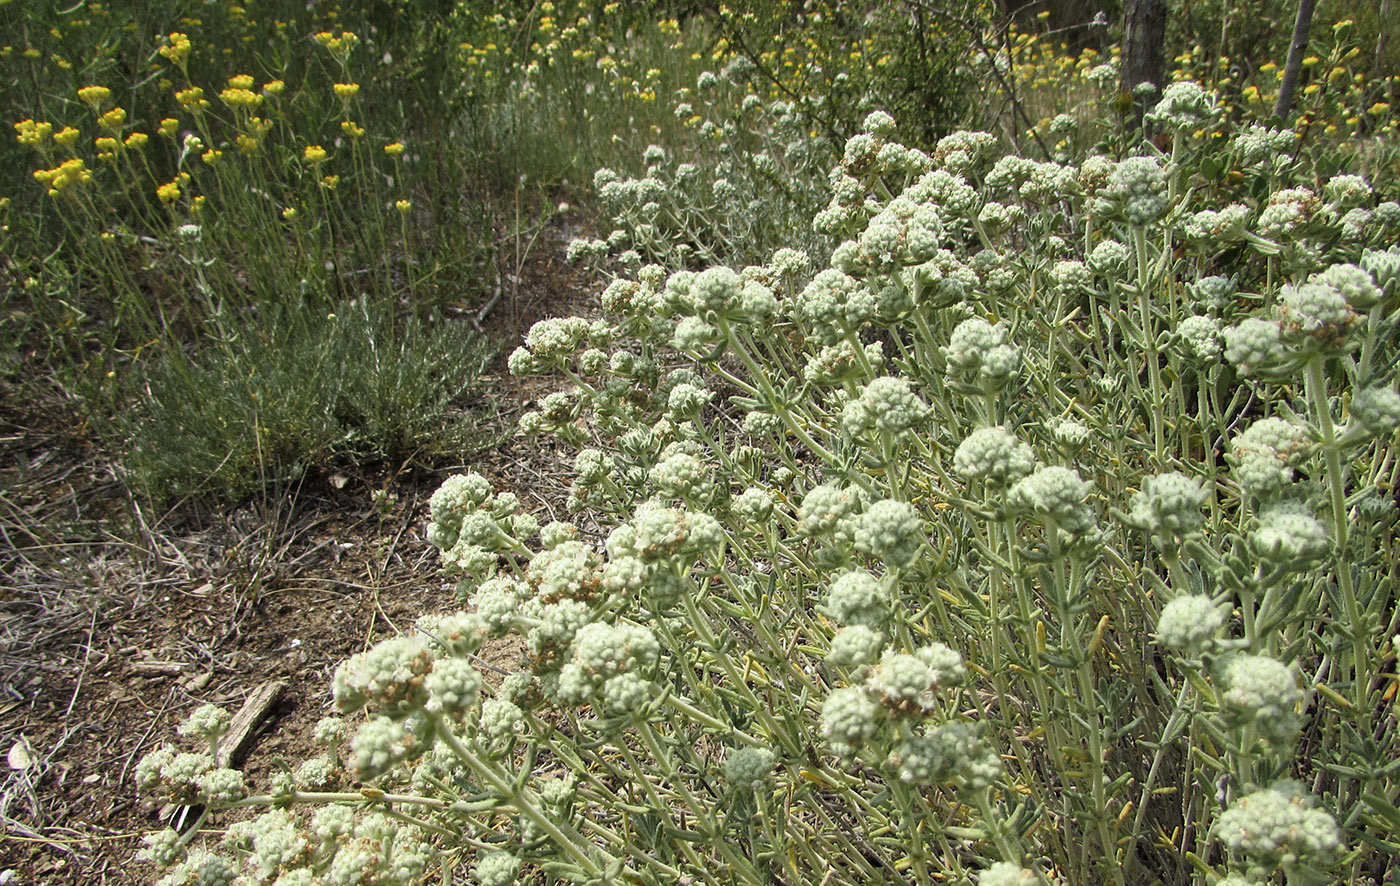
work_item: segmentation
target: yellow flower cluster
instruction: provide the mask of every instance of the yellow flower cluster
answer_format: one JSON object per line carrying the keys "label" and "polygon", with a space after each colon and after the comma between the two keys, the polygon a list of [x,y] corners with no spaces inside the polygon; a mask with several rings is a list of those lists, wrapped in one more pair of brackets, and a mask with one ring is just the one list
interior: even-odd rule
{"label": "yellow flower cluster", "polygon": [[37,122],[32,119],[27,119],[14,124],[17,134],[18,143],[38,147],[53,133],[53,124],[48,122]]}
{"label": "yellow flower cluster", "polygon": [[47,186],[49,195],[55,197],[71,193],[77,186],[91,181],[91,173],[87,168],[83,160],[79,158],[72,158],[54,168],[38,170],[33,173],[34,178],[43,185]]}
{"label": "yellow flower cluster", "polygon": [[224,103],[235,110],[246,110],[254,108],[263,102],[264,97],[248,88],[230,87],[220,91],[219,96]]}
{"label": "yellow flower cluster", "polygon": [[111,90],[106,87],[98,85],[92,85],[78,89],[77,94],[80,100],[91,106],[96,111],[103,105],[111,95]]}
{"label": "yellow flower cluster", "polygon": [[158,50],[160,55],[180,67],[184,67],[190,54],[192,46],[191,42],[186,34],[179,32],[172,32],[167,37],[163,46]]}
{"label": "yellow flower cluster", "polygon": [[123,109],[119,107],[110,110],[100,116],[97,123],[103,128],[113,131],[119,131],[125,122],[128,113]]}
{"label": "yellow flower cluster", "polygon": [[188,110],[197,113],[209,107],[210,103],[204,96],[203,88],[192,86],[174,92],[174,96],[179,103]]}

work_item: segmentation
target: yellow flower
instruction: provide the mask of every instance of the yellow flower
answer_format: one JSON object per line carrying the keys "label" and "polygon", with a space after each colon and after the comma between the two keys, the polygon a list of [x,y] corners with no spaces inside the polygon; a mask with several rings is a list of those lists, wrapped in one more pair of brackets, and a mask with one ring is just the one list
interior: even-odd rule
{"label": "yellow flower", "polygon": [[229,77],[227,80],[228,86],[235,89],[250,90],[254,83],[254,79],[251,75],[243,74],[239,74]]}
{"label": "yellow flower", "polygon": [[80,99],[92,107],[96,111],[111,96],[111,90],[105,86],[95,85],[79,88],[76,93]]}
{"label": "yellow flower", "polygon": [[169,204],[179,199],[181,195],[181,190],[178,184],[172,181],[161,185],[156,189],[156,194],[158,198],[162,203]]}
{"label": "yellow flower", "polygon": [[172,138],[176,135],[178,128],[178,120],[174,118],[164,118],[159,123],[157,129],[157,133],[163,137]]}
{"label": "yellow flower", "polygon": [[1387,113],[1390,109],[1390,104],[1387,102],[1376,102],[1367,109],[1367,113],[1378,116]]}
{"label": "yellow flower", "polygon": [[149,137],[146,133],[138,132],[132,132],[125,140],[125,144],[128,148],[135,149],[143,148],[147,144]]}
{"label": "yellow flower", "polygon": [[397,141],[384,146],[384,152],[392,158],[398,158],[402,156],[405,151],[406,147],[403,142]]}
{"label": "yellow flower", "polygon": [[91,180],[91,173],[87,169],[83,160],[77,158],[73,158],[52,169],[35,171],[32,176],[38,181],[48,187],[48,195],[55,197],[65,194],[71,189]]}
{"label": "yellow flower", "polygon": [[1311,95],[1316,93],[1321,89],[1318,83],[1309,83],[1303,90],[1304,95]]}
{"label": "yellow flower", "polygon": [[95,148],[100,151],[109,152],[114,152],[120,144],[115,138],[105,137],[97,137],[94,141]]}
{"label": "yellow flower", "polygon": [[202,212],[207,199],[205,195],[198,195],[192,201],[191,208],[196,213]]}
{"label": "yellow flower", "polygon": [[1305,67],[1309,67],[1314,66],[1320,63],[1320,58],[1314,55],[1306,57],[1302,61],[1302,65]]}
{"label": "yellow flower", "polygon": [[47,122],[36,122],[30,118],[13,124],[17,134],[17,141],[21,144],[36,146],[41,145],[52,133],[54,124]]}
{"label": "yellow flower", "polygon": [[55,142],[61,146],[67,148],[71,148],[78,138],[80,134],[76,128],[66,126],[53,136]]}
{"label": "yellow flower", "polygon": [[260,148],[260,140],[248,134],[240,134],[235,138],[235,142],[241,153],[247,155],[251,155],[257,152]]}
{"label": "yellow flower", "polygon": [[187,60],[191,50],[191,42],[185,34],[180,32],[172,32],[167,36],[165,45],[160,48],[159,54],[175,64],[183,67]]}
{"label": "yellow flower", "polygon": [[263,102],[263,96],[256,93],[247,88],[233,87],[222,90],[219,94],[220,99],[230,107],[244,109],[254,107]]}
{"label": "yellow flower", "polygon": [[325,175],[321,181],[321,185],[328,190],[334,190],[337,186],[340,179],[339,175]]}
{"label": "yellow flower", "polygon": [[208,165],[216,165],[222,156],[222,151],[214,149],[208,149],[201,156],[202,161]]}
{"label": "yellow flower", "polygon": [[203,90],[199,87],[189,87],[173,93],[175,98],[186,109],[197,112],[209,106],[209,102],[203,97]]}
{"label": "yellow flower", "polygon": [[333,88],[336,95],[344,102],[348,102],[355,97],[359,90],[359,85],[355,83],[334,83]]}
{"label": "yellow flower", "polygon": [[22,53],[23,57],[33,60],[38,59],[42,57],[42,53],[39,49],[32,48],[26,48]]}
{"label": "yellow flower", "polygon": [[298,213],[297,208],[289,206],[282,210],[281,215],[284,220],[291,221],[297,217]]}
{"label": "yellow flower", "polygon": [[344,133],[353,138],[357,139],[365,135],[366,130],[356,124],[352,121],[347,120],[341,122],[341,127]]}
{"label": "yellow flower", "polygon": [[394,205],[396,210],[402,214],[405,214],[411,210],[412,202],[406,199],[401,199],[396,201]]}
{"label": "yellow flower", "polygon": [[285,89],[285,83],[281,80],[268,81],[263,86],[263,91],[274,98],[280,96]]}
{"label": "yellow flower", "polygon": [[304,148],[303,156],[305,161],[312,164],[318,164],[324,161],[328,155],[326,150],[322,147],[318,145],[309,145]]}
{"label": "yellow flower", "polygon": [[103,114],[98,120],[99,125],[106,129],[113,131],[119,131],[127,118],[127,112],[123,109],[119,107],[110,110]]}

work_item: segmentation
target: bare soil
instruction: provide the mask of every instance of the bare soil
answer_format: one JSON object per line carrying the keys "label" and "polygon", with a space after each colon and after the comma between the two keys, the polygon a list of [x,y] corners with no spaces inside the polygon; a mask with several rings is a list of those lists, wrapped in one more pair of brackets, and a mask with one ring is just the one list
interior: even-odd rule
{"label": "bare soil", "polygon": [[[308,757],[310,726],[329,711],[329,680],[338,662],[387,636],[410,627],[419,615],[461,609],[452,583],[438,574],[435,553],[423,538],[427,498],[448,473],[469,468],[518,493],[543,521],[563,517],[567,461],[533,442],[511,439],[467,464],[398,475],[372,469],[312,473],[295,489],[269,490],[262,499],[227,512],[186,507],[176,514],[152,515],[130,496],[104,457],[43,409],[23,411],[0,405],[0,809],[0,884],[116,884],[153,882],[153,868],[132,860],[144,834],[163,825],[158,804],[137,795],[131,771],[143,754],[177,737],[176,726],[198,705],[211,701],[232,711],[268,680],[284,683],[278,702],[257,732],[242,767],[255,786],[276,766]],[[549,261],[510,281],[485,323],[507,352],[534,320],[557,313],[580,298],[578,278],[568,268]],[[483,379],[505,428],[536,392],[513,381],[501,371]],[[500,664],[510,666],[512,654],[503,649]]]}

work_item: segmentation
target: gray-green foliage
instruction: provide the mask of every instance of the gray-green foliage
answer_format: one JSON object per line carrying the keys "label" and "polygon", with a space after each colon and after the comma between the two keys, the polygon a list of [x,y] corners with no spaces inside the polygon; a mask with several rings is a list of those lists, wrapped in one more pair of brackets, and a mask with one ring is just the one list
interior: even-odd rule
{"label": "gray-green foliage", "polygon": [[[317,803],[363,805],[341,831],[379,863],[402,843],[414,877],[431,835],[475,862],[478,879],[506,883],[532,871],[574,882],[1081,883],[1356,882],[1400,853],[1395,721],[1388,692],[1395,654],[1397,237],[1393,223],[1346,224],[1344,205],[1298,180],[1288,162],[1242,167],[1239,191],[1213,191],[1197,175],[1211,143],[1181,135],[1170,156],[1086,157],[1062,165],[1002,156],[988,137],[956,133],[929,154],[909,151],[874,125],[848,145],[818,225],[842,243],[815,274],[788,254],[738,270],[643,267],[603,292],[604,320],[545,321],[510,360],[513,371],[563,379],[520,426],[583,448],[569,504],[579,523],[540,526],[481,477],[453,478],[433,497],[429,536],[475,611],[431,620],[342,664],[334,682],[342,714],[369,713],[336,763],[371,789],[322,794],[288,779],[234,805]],[[524,642],[519,668],[475,707],[459,662],[503,634]],[[288,859],[247,840],[229,843],[246,865],[333,878],[345,848],[306,836],[308,851]],[[162,749],[137,769],[148,788],[203,797],[202,760]],[[1238,230],[1213,240],[1192,236],[1197,213],[1238,202],[1248,209]],[[280,808],[258,820],[279,834],[315,834],[322,811],[287,824]],[[154,839],[150,855],[175,858],[167,837]],[[1251,133],[1225,130],[1225,155]],[[403,826],[384,830],[385,803]]]}
{"label": "gray-green foliage", "polygon": [[490,341],[463,321],[392,320],[386,307],[359,300],[328,317],[305,305],[278,311],[265,324],[195,355],[169,353],[149,372],[140,402],[116,422],[131,445],[123,466],[131,485],[161,502],[196,493],[234,500],[272,483],[294,480],[308,469],[332,467],[354,459],[420,460],[470,450],[482,442],[483,407],[468,402],[493,351]]}

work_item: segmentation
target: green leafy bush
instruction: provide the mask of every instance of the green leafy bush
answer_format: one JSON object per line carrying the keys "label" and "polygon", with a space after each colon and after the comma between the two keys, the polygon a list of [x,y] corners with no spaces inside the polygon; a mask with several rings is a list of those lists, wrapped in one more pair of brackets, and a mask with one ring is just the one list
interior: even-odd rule
{"label": "green leafy bush", "polygon": [[[191,849],[173,832],[151,837],[147,856],[174,869],[170,882],[225,882],[239,868],[258,880],[403,883],[466,863],[479,883],[503,884],[539,874],[568,882],[1328,883],[1378,877],[1400,850],[1394,697],[1397,380],[1400,209],[1354,174],[1299,181],[1295,134],[1220,123],[1214,95],[1179,83],[1153,112],[1172,149],[1044,162],[1004,153],[987,134],[955,132],[926,153],[895,142],[893,119],[878,112],[848,141],[815,226],[838,243],[826,261],[785,249],[748,268],[643,265],[603,290],[603,318],[540,321],[509,360],[515,374],[549,373],[564,380],[519,426],[578,446],[571,523],[541,524],[479,475],[453,476],[433,495],[427,534],[469,605],[343,662],[333,680],[338,716],[317,729],[327,751],[250,797],[240,774],[168,746],[137,767],[144,790],[217,808],[274,807],[228,831],[223,850]],[[489,689],[473,658],[489,638],[508,635],[525,645],[519,669]]]}

